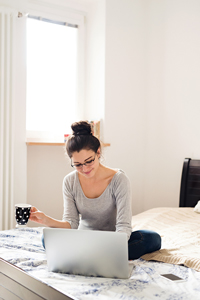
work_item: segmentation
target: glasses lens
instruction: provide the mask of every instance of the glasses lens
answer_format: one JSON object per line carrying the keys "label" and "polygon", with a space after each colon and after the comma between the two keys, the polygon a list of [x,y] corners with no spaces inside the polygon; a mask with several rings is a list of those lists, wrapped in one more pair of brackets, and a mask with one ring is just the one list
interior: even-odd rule
{"label": "glasses lens", "polygon": [[81,164],[77,164],[79,165],[73,165],[73,167],[77,168],[75,169],[80,169],[84,166]]}
{"label": "glasses lens", "polygon": [[94,163],[96,157],[95,155],[94,159],[88,161],[83,164],[76,164],[78,165],[75,164],[71,166],[77,169],[82,169],[84,164],[87,168],[87,166],[92,166]]}
{"label": "glasses lens", "polygon": [[94,164],[94,159],[91,160],[85,163],[85,166],[90,166]]}

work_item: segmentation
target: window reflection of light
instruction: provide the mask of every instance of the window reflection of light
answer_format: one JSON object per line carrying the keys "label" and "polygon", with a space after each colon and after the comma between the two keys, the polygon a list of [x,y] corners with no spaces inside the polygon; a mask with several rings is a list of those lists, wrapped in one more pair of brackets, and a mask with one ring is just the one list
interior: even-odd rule
{"label": "window reflection of light", "polygon": [[27,21],[27,116],[26,129],[29,131],[46,131],[63,133],[69,131],[70,125],[75,120],[76,94],[76,72],[77,50],[77,28],[64,26],[28,18]]}

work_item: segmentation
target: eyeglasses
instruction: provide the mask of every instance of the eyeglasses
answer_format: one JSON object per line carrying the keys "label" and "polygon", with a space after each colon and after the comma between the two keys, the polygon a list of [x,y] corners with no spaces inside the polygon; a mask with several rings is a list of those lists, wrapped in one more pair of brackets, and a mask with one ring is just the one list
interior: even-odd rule
{"label": "eyeglasses", "polygon": [[94,158],[89,160],[82,164],[81,163],[79,164],[71,164],[71,166],[77,169],[82,169],[84,165],[87,167],[89,167],[93,165],[96,157],[96,153]]}

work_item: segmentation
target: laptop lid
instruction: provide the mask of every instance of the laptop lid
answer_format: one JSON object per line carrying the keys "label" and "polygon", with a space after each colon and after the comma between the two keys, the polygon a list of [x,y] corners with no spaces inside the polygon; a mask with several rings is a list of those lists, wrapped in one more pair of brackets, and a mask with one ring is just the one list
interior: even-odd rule
{"label": "laptop lid", "polygon": [[90,276],[97,276],[113,278],[129,278],[128,251],[127,235],[123,233],[103,231],[67,229],[59,228],[44,228],[43,230],[47,259],[48,270],[54,272],[66,273]]}

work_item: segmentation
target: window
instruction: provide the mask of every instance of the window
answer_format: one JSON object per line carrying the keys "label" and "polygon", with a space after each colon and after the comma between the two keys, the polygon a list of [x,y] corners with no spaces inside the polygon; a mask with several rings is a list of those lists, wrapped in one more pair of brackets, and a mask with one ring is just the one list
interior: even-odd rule
{"label": "window", "polygon": [[67,26],[61,23],[50,22],[47,20],[30,17],[27,20],[27,104],[26,121],[27,137],[42,137],[43,134],[46,138],[63,138],[64,133],[69,133],[71,123],[76,121],[77,89],[77,42],[78,26]]}

